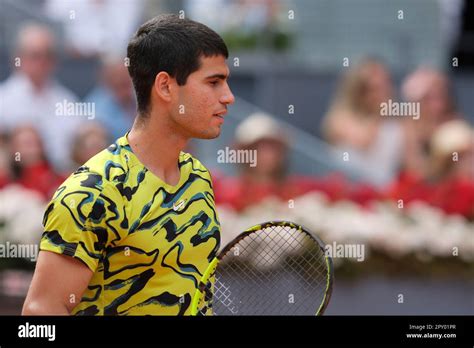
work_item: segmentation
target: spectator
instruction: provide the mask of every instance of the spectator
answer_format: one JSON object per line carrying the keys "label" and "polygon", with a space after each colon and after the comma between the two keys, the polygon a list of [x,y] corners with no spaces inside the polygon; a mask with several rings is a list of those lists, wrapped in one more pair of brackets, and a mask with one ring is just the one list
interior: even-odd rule
{"label": "spectator", "polygon": [[136,104],[131,81],[126,67],[122,58],[114,56],[115,57],[108,57],[103,60],[103,65],[101,73],[101,84],[92,91],[85,99],[85,101],[95,103],[95,109],[97,120],[104,125],[114,139],[121,137],[131,128],[136,112]]}
{"label": "spectator", "polygon": [[121,54],[125,56],[126,44],[132,35],[141,18],[144,4],[144,0],[122,0],[118,2],[113,0],[70,0],[66,1],[62,0],[47,0],[44,6],[45,14],[52,19],[62,22],[65,31],[66,43],[66,49],[71,55],[80,58],[97,57],[105,53]]}
{"label": "spectator", "polygon": [[317,188],[316,182],[312,179],[299,176],[289,176],[287,171],[288,167],[288,138],[276,121],[266,114],[256,113],[248,117],[236,130],[236,145],[237,151],[255,151],[256,155],[255,167],[248,163],[239,163],[240,174],[239,178],[223,178],[215,181],[216,203],[221,204],[226,204],[239,211],[258,203],[267,197],[274,197],[286,201],[308,192]]}
{"label": "spectator", "polygon": [[106,148],[109,144],[109,138],[107,133],[105,129],[99,124],[95,123],[91,123],[84,127],[77,133],[73,143],[72,152],[71,156],[74,162],[77,167],[82,165],[95,155]]}
{"label": "spectator", "polygon": [[431,178],[436,179],[440,179],[456,177],[474,180],[474,129],[465,120],[453,120],[444,123],[435,131],[430,141],[431,156],[430,159],[430,168]]}
{"label": "spectator", "polygon": [[323,122],[323,131],[328,142],[335,146],[337,158],[342,159],[344,151],[348,153],[350,159],[343,164],[353,167],[357,170],[364,173],[371,183],[382,186],[391,180],[397,173],[401,160],[400,154],[403,144],[403,135],[401,125],[395,120],[385,118],[380,115],[381,103],[386,102],[393,97],[393,87],[390,75],[385,66],[377,60],[367,58],[345,75],[329,110]]}
{"label": "spectator", "polygon": [[431,181],[438,183],[433,191],[432,204],[441,208],[447,213],[453,214],[460,214],[474,220],[474,130],[467,122],[460,120],[454,120],[443,123],[434,133],[430,143],[431,152],[430,161],[430,165]]}
{"label": "spectator", "polygon": [[47,161],[42,142],[38,131],[32,126],[21,126],[14,129],[11,135],[10,143],[10,147],[12,163],[13,181],[23,187],[37,192],[42,195],[43,199],[47,200],[51,198],[54,192],[65,178],[59,175],[55,172]]}
{"label": "spectator", "polygon": [[444,123],[435,131],[430,141],[430,157],[428,161],[429,175],[425,178],[408,171],[403,172],[395,183],[389,188],[389,194],[393,200],[402,199],[405,204],[415,201],[422,201],[442,209],[449,214],[459,214],[474,220],[474,130],[467,122],[460,120],[452,120]]}
{"label": "spectator", "polygon": [[8,143],[5,134],[0,134],[0,190],[11,182],[11,171],[9,154],[8,147]]}
{"label": "spectator", "polygon": [[429,174],[430,140],[439,126],[445,122],[459,117],[452,93],[450,84],[447,76],[440,72],[429,68],[419,68],[405,79],[402,86],[402,96],[406,101],[420,103],[420,116],[419,120],[406,120],[404,130],[406,137],[406,154],[404,162],[404,170],[425,177]]}
{"label": "spectator", "polygon": [[55,39],[52,33],[47,27],[37,24],[28,24],[20,29],[16,43],[16,56],[15,63],[16,69],[7,80],[0,85],[0,93],[2,97],[2,106],[0,110],[0,127],[9,131],[22,124],[31,124],[38,128],[42,138],[45,142],[45,150],[48,158],[58,170],[68,170],[70,163],[69,155],[70,141],[74,132],[78,128],[80,121],[78,117],[73,115],[66,117],[66,114],[58,114],[58,105],[75,102],[76,98],[70,91],[52,78],[55,65]]}

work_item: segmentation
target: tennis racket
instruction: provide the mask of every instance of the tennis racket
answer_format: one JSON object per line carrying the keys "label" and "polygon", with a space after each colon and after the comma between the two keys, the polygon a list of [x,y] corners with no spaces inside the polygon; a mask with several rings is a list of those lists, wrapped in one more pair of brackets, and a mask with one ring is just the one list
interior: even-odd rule
{"label": "tennis racket", "polygon": [[333,280],[333,267],[331,258],[326,255],[323,242],[302,226],[288,221],[271,221],[251,227],[239,235],[223,248],[211,262],[204,274],[193,299],[191,310],[191,315],[322,315],[329,302]]}

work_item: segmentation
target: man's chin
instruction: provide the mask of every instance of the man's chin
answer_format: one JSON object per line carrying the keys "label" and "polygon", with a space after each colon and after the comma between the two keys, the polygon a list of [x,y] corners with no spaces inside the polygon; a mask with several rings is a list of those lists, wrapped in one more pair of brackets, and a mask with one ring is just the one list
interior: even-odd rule
{"label": "man's chin", "polygon": [[214,139],[220,136],[221,130],[219,129],[216,130],[211,132],[211,131],[200,134],[196,136],[194,137],[198,139],[209,140]]}

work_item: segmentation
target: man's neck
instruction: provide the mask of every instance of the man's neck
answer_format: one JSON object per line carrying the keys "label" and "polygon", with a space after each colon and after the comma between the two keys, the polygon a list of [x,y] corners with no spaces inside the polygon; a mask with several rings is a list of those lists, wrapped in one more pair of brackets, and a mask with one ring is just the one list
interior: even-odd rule
{"label": "man's neck", "polygon": [[159,122],[165,118],[158,115],[148,115],[149,118],[143,121],[137,117],[131,131],[128,135],[128,141],[134,153],[142,164],[154,174],[167,183],[174,186],[179,182],[180,177],[180,173],[178,165],[180,153],[187,143],[187,139],[180,135],[164,122]]}
{"label": "man's neck", "polygon": [[43,92],[50,83],[50,80],[46,79],[35,79],[30,76],[24,72],[22,71],[17,74],[23,81],[25,81],[32,90],[34,93],[39,94],[43,93]]}

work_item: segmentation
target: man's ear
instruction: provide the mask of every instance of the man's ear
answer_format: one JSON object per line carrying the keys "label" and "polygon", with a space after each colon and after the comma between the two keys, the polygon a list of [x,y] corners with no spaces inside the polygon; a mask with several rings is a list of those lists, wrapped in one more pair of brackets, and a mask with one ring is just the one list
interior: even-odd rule
{"label": "man's ear", "polygon": [[171,101],[171,86],[170,86],[174,81],[174,79],[166,72],[162,71],[156,75],[153,88],[158,98],[160,98],[165,101]]}

